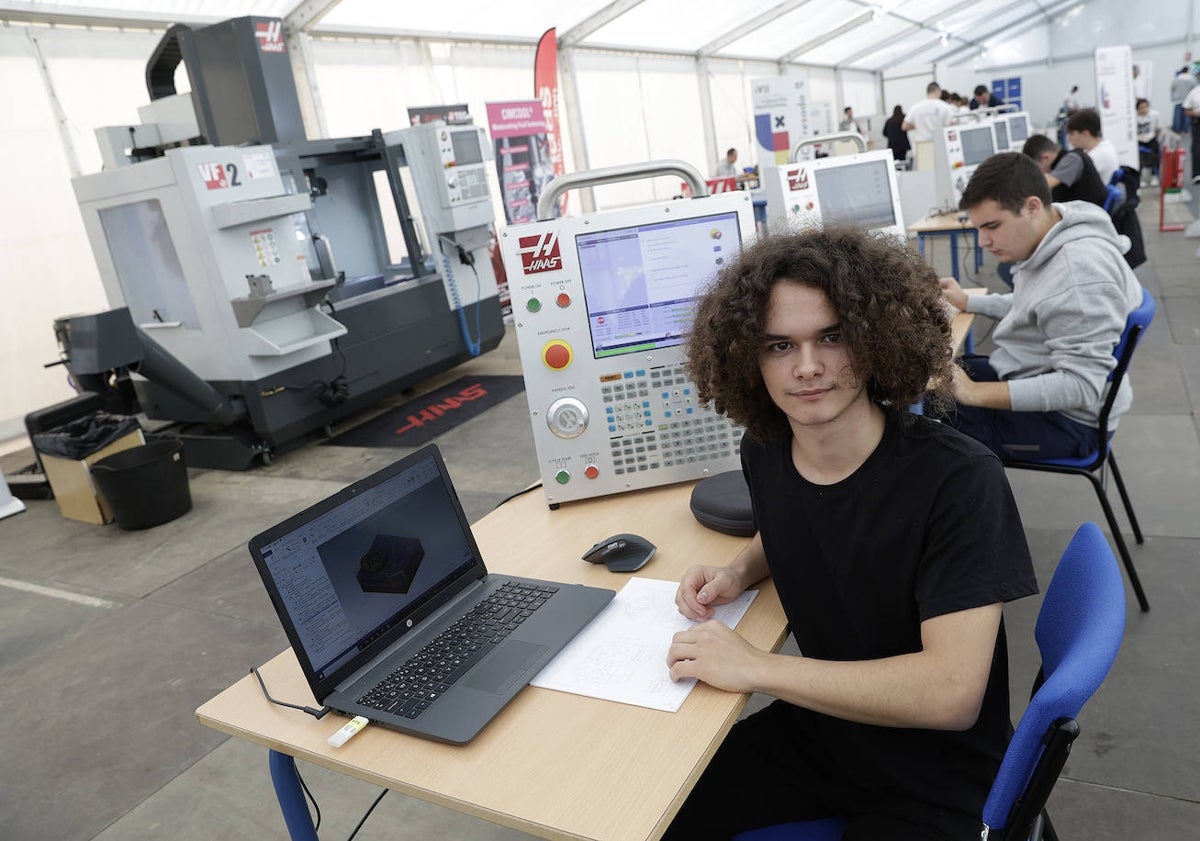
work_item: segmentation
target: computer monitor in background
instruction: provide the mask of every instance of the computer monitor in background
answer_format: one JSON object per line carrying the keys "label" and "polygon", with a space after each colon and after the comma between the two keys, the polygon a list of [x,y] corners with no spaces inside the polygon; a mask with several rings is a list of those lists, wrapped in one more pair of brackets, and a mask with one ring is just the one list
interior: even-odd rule
{"label": "computer monitor in background", "polygon": [[1020,112],[1007,115],[1011,149],[1019,152],[1030,135],[1030,127],[1028,114]]}
{"label": "computer monitor in background", "polygon": [[994,146],[995,150],[1001,152],[1010,150],[1009,126],[1006,119],[1002,118],[997,118],[993,124]]}
{"label": "computer monitor in background", "polygon": [[881,231],[903,238],[905,231],[892,153],[886,149],[841,156],[829,157],[769,168],[765,176],[768,220],[773,231],[819,229],[828,224],[850,224],[872,231]]}
{"label": "computer monitor in background", "polygon": [[977,126],[960,128],[960,141],[963,167],[975,167],[992,155],[996,153],[996,147],[991,126],[984,124]]}

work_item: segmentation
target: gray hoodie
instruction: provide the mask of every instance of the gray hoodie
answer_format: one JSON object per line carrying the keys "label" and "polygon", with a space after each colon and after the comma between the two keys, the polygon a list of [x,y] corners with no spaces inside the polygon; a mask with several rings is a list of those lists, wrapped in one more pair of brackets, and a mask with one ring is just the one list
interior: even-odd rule
{"label": "gray hoodie", "polygon": [[[968,297],[968,310],[999,320],[992,337],[997,347],[990,357],[991,365],[1008,384],[1013,411],[1058,411],[1078,422],[1095,428],[1107,393],[1107,377],[1117,363],[1113,353],[1129,314],[1141,304],[1143,289],[1121,255],[1129,246],[1128,239],[1117,234],[1106,211],[1089,203],[1079,201],[1051,205],[1062,215],[1028,259],[1013,265],[1014,292]],[[1126,377],[1110,412],[1109,429],[1115,428],[1117,418],[1131,406],[1132,390]]]}

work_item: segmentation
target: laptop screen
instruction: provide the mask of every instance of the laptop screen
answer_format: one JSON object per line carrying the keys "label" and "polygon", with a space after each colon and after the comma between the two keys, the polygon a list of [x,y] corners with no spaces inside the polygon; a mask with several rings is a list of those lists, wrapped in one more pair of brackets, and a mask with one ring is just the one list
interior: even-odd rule
{"label": "laptop screen", "polygon": [[355,484],[254,539],[249,546],[303,667],[317,681],[335,683],[404,633],[425,606],[482,563],[436,449],[431,446]]}

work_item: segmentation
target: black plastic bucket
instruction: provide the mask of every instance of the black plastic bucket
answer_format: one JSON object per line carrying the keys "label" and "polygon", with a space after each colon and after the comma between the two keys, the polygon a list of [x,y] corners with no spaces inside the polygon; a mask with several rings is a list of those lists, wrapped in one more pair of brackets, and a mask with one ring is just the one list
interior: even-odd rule
{"label": "black plastic bucket", "polygon": [[177,440],[160,440],[125,450],[95,462],[90,468],[97,487],[111,508],[117,525],[126,530],[143,529],[159,525],[179,517],[191,509],[192,503],[181,442]]}

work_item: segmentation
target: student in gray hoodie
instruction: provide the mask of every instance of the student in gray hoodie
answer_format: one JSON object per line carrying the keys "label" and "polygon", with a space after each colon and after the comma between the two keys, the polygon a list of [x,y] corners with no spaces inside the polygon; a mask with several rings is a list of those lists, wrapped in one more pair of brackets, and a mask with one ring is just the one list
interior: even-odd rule
{"label": "student in gray hoodie", "polygon": [[[969,297],[952,278],[939,279],[947,301],[956,308],[998,320],[992,337],[997,348],[990,357],[967,357],[953,375],[958,408],[943,419],[988,446],[1001,457],[1026,460],[1084,456],[1094,450],[1099,416],[1108,388],[1107,376],[1117,363],[1113,354],[1129,313],[1141,304],[1143,290],[1122,256],[1129,240],[1117,234],[1108,215],[1095,205],[1077,201],[1052,205],[1045,176],[1031,159],[1017,152],[994,155],[978,167],[959,202],[978,231],[979,244],[1001,260],[1014,263],[1014,292]],[[1124,380],[1109,416],[1109,430],[1133,402],[1129,379]]]}

